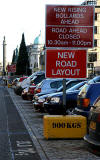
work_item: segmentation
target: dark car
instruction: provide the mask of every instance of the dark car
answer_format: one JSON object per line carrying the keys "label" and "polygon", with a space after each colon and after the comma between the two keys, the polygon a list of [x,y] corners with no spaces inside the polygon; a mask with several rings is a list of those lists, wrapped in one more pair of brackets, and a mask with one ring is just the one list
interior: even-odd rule
{"label": "dark car", "polygon": [[[86,79],[66,79],[66,90],[67,90],[77,84],[85,80]],[[62,92],[63,90],[63,85],[59,86],[58,90],[57,88],[54,90],[46,90],[43,92],[42,92],[35,94],[37,97],[47,94],[51,93]],[[57,85],[57,84],[56,83],[56,85]],[[33,97],[33,99],[34,99],[34,98]]]}
{"label": "dark car", "polygon": [[39,97],[38,102],[39,106],[38,106],[40,109],[40,105],[43,101],[44,105],[41,106],[45,108],[43,109],[50,114],[63,114],[64,110],[65,111],[67,115],[67,111],[69,108],[69,110],[73,109],[76,105],[76,101],[78,92],[79,92],[79,88],[83,86],[86,82],[85,80],[84,82],[80,82],[80,83],[72,87],[66,91],[66,108],[63,108],[63,92],[54,93],[46,95]]}
{"label": "dark car", "polygon": [[100,95],[96,100],[93,106],[91,107],[88,120],[88,133],[84,138],[85,141],[89,144],[89,148],[88,149],[92,151],[94,153],[100,156]]}
{"label": "dark car", "polygon": [[91,106],[93,106],[94,103],[97,98],[100,94],[100,82],[95,82],[97,83],[89,83],[85,84],[81,91],[79,93],[77,97],[77,107],[75,109],[74,113],[77,114],[82,115],[88,117]]}
{"label": "dark car", "polygon": [[[44,111],[43,102],[44,104],[45,99],[44,98],[41,102],[41,97],[40,99],[38,98],[44,95],[47,95],[48,92],[44,91],[46,92],[42,92],[34,95],[33,100],[33,102],[32,100],[35,109],[40,111]],[[83,79],[66,79],[67,83],[66,81],[66,90],[68,90],[70,88],[83,81],[86,81]],[[63,90],[63,86],[62,86],[57,89],[49,91],[50,95],[52,93],[56,93],[64,91]]]}

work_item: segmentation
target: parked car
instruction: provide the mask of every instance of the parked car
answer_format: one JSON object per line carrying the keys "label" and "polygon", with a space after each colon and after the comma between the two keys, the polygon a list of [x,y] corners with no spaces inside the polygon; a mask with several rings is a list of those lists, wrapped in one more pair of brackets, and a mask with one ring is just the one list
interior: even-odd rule
{"label": "parked car", "polygon": [[68,114],[76,107],[77,103],[77,96],[81,88],[87,81],[82,81],[84,82],[81,82],[72,87],[66,91],[66,105],[64,109],[63,104],[63,92],[56,93],[49,96],[48,97],[46,100],[46,102],[44,102],[44,107],[45,111],[49,113],[50,114]]}
{"label": "parked car", "polygon": [[23,90],[24,89],[30,86],[31,82],[35,84],[33,85],[36,85],[44,79],[45,79],[45,72],[43,71],[39,71],[34,73],[33,74],[23,81],[18,83],[14,91],[15,91],[16,94],[21,95],[21,94]]}
{"label": "parked car", "polygon": [[[46,79],[44,82],[38,84],[37,87],[37,88],[41,88],[45,87],[45,82],[46,84],[46,89],[48,84],[47,85],[47,80],[49,84],[49,81],[51,83],[51,80],[55,85],[55,82],[52,81],[56,80],[57,84],[56,82],[55,88],[54,87],[51,89],[49,89],[41,91],[40,89],[36,91],[35,90],[36,87],[30,86],[28,91],[27,96],[29,100],[33,100],[35,96],[34,96],[35,94],[37,98],[38,95],[38,97],[49,93],[53,93],[58,91],[58,89],[61,89],[59,91],[62,91],[63,88],[62,87],[63,79]],[[66,84],[67,82],[71,79],[66,79]],[[48,85],[48,88],[53,87],[52,86],[52,85],[49,87]],[[61,81],[61,83],[57,81],[61,80],[59,81]],[[61,87],[62,88],[59,87],[60,85]],[[38,92],[40,93],[35,93]]]}
{"label": "parked car", "polygon": [[85,135],[84,139],[89,145],[88,149],[89,147],[89,151],[90,150],[94,153],[100,156],[100,96],[99,96],[94,103],[90,110],[89,118],[88,119],[88,133],[89,134]]}
{"label": "parked car", "polygon": [[[44,79],[44,80],[37,84],[38,85],[29,86],[28,91],[26,94],[28,95],[26,95],[28,100],[32,100],[34,95],[34,92],[41,92],[42,90],[44,94],[44,90],[47,94],[48,91],[48,93],[52,91],[55,91],[58,87],[62,85],[62,79]],[[35,90],[36,88],[36,91]]]}
{"label": "parked car", "polygon": [[21,82],[26,79],[28,78],[28,76],[24,76],[19,78],[19,82]]}
{"label": "parked car", "polygon": [[[86,79],[66,79],[66,90],[81,82],[85,80]],[[36,94],[35,95],[39,97],[40,96],[50,93],[61,92],[63,91],[63,85],[62,85],[57,89],[56,87],[55,90],[49,90],[51,91],[47,90],[46,90]],[[34,99],[34,98],[33,97],[33,99]]]}
{"label": "parked car", "polygon": [[30,87],[26,87],[25,90],[24,88],[21,94],[22,99],[25,100],[29,100],[27,99],[27,95],[28,89]]}
{"label": "parked car", "polygon": [[56,78],[52,79],[48,78],[44,80],[39,84],[37,85],[34,91],[35,94],[38,93],[42,92],[43,94],[47,94],[53,91],[55,92],[61,85],[62,87],[63,79],[59,78]]}
{"label": "parked car", "polygon": [[40,82],[45,78],[44,75],[38,75],[40,76],[35,76],[35,78],[34,78],[30,81],[30,85],[29,85],[25,88],[23,90],[21,94],[21,97],[26,100],[31,100],[31,98],[30,94],[28,94],[30,90],[30,89],[34,90],[38,84]]}
{"label": "parked car", "polygon": [[34,91],[36,87],[35,85],[30,85],[26,94],[27,100],[28,100],[32,101],[33,99]]}
{"label": "parked car", "polygon": [[34,106],[36,110],[37,109],[44,110],[50,114],[63,114],[64,110],[66,110],[66,111],[65,111],[67,115],[67,111],[68,109],[72,110],[71,109],[75,107],[76,103],[76,99],[78,98],[76,98],[79,91],[79,88],[83,86],[86,82],[87,81],[83,81],[67,90],[66,93],[66,108],[63,107],[63,92],[54,93],[41,96],[37,99],[38,100],[34,102]]}
{"label": "parked car", "polygon": [[15,78],[12,82],[12,86],[16,86],[19,81],[20,78]]}
{"label": "parked car", "polygon": [[22,76],[24,77],[19,77],[12,80],[12,85],[15,86],[16,86],[18,82],[22,82],[24,80],[28,78],[28,76]]}
{"label": "parked car", "polygon": [[[84,81],[84,79],[66,79],[66,90],[67,90],[77,84],[81,82],[82,81]],[[35,107],[35,108],[39,108],[39,103],[37,103],[37,99],[38,100],[40,96],[48,94],[48,89],[47,91],[38,93],[34,95],[32,102],[33,102]],[[56,87],[55,90],[51,90],[50,89],[49,94],[51,93],[55,93],[58,92],[56,93],[64,91],[63,90],[63,85],[62,85],[57,89]],[[43,104],[40,104],[40,108],[41,106]],[[34,103],[34,102],[35,102],[36,103]]]}
{"label": "parked car", "polygon": [[26,81],[23,81],[22,85],[21,83],[21,87],[22,89],[25,88],[31,84],[34,83],[34,85],[36,85],[42,81],[44,78],[45,80],[45,72],[43,71],[39,71],[32,74],[32,75],[28,77]]}
{"label": "parked car", "polygon": [[93,106],[93,104],[97,98],[100,94],[100,82],[95,82],[97,83],[89,83],[85,84],[81,91],[79,93],[77,97],[77,106],[74,111],[74,114],[77,114],[82,115],[88,117],[91,106]]}

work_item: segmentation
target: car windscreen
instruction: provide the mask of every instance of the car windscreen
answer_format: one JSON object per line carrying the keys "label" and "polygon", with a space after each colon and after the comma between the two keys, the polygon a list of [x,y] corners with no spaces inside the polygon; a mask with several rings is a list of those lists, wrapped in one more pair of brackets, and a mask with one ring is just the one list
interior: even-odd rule
{"label": "car windscreen", "polygon": [[82,82],[81,82],[72,87],[67,90],[68,91],[78,90],[83,86],[85,85],[86,81]]}
{"label": "car windscreen", "polygon": [[88,83],[91,83],[100,82],[100,76],[96,77],[94,77],[94,78],[88,81]]}
{"label": "car windscreen", "polygon": [[32,77],[31,76],[31,81],[33,81],[38,77],[36,76]]}
{"label": "car windscreen", "polygon": [[[80,82],[82,81],[78,82],[80,81],[68,81],[70,82],[66,83],[66,87],[67,85],[66,90],[70,91],[68,90],[71,89],[70,92],[72,90],[76,90],[81,87],[81,84]],[[60,92],[63,91],[63,86],[62,86],[56,90],[58,91],[56,92]],[[80,83],[80,84],[80,85],[76,85],[78,84]],[[84,82],[83,81],[83,83],[84,83]],[[74,89],[74,87],[75,87],[75,88]]]}
{"label": "car windscreen", "polygon": [[36,88],[41,87],[44,81],[45,80],[42,81],[36,85]]}

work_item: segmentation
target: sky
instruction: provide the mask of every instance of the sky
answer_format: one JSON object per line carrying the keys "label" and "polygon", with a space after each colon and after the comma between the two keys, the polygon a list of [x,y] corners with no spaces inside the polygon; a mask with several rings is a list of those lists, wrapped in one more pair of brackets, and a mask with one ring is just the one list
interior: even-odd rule
{"label": "sky", "polygon": [[44,38],[45,36],[45,19],[46,15],[45,12],[45,8],[46,4],[54,4],[59,5],[57,4],[68,5],[81,5],[81,3],[85,0],[34,0],[0,0],[0,62],[4,61],[3,60],[3,48],[2,43],[3,45],[3,39],[5,35],[6,41],[6,56],[7,62],[11,62],[14,49],[16,49],[17,45],[19,47],[21,42],[22,36],[22,32],[23,34],[24,32],[26,45],[28,45],[34,43],[34,40],[39,34],[41,30],[42,37]]}

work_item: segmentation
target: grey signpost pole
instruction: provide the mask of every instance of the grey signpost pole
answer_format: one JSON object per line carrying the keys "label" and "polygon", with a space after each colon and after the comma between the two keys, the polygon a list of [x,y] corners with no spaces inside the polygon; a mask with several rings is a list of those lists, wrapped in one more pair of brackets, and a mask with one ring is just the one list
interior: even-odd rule
{"label": "grey signpost pole", "polygon": [[63,79],[63,114],[66,114],[66,79]]}

